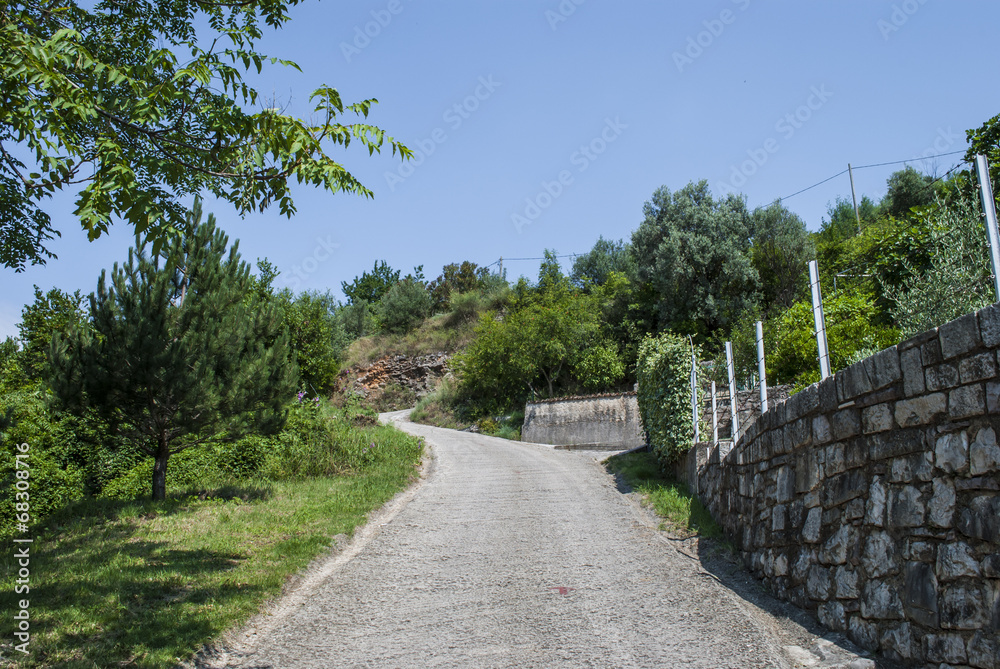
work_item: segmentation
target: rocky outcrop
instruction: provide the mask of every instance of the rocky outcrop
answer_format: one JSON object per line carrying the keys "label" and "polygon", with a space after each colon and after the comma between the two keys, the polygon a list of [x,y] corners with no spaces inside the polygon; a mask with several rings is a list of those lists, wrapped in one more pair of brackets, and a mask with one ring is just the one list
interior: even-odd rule
{"label": "rocky outcrop", "polygon": [[338,378],[338,385],[341,391],[367,396],[374,391],[382,390],[391,382],[410,389],[420,397],[433,391],[440,379],[446,374],[450,356],[443,352],[420,356],[408,356],[404,355],[386,356],[364,366],[350,368],[341,372]]}

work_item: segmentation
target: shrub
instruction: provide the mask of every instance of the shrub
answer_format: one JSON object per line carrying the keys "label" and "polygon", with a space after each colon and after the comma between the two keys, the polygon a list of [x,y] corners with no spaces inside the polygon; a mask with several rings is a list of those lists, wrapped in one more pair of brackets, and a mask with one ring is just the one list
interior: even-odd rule
{"label": "shrub", "polygon": [[488,297],[478,290],[454,294],[450,301],[451,311],[448,315],[446,325],[453,327],[477,319],[480,313],[486,310],[490,301]]}
{"label": "shrub", "polygon": [[573,375],[588,391],[610,390],[625,376],[625,366],[615,346],[607,344],[602,344],[584,350],[575,362],[573,368]]}
{"label": "shrub", "polygon": [[[823,303],[831,372],[835,372],[846,367],[860,350],[880,351],[899,341],[899,330],[876,325],[877,309],[872,299],[864,294],[852,294],[842,291],[825,298]],[[767,357],[767,372],[774,382],[793,382],[799,385],[812,383],[820,379],[815,329],[811,301],[801,301],[784,313],[778,323],[773,354]]]}
{"label": "shrub", "polygon": [[378,303],[376,311],[381,327],[385,332],[397,334],[404,334],[412,330],[429,315],[431,304],[430,296],[422,284],[414,280],[404,280],[393,286]]}
{"label": "shrub", "polygon": [[690,383],[691,363],[691,349],[687,339],[677,334],[667,332],[655,337],[646,338],[640,346],[637,374],[638,380],[638,404],[647,440],[662,467],[667,467],[682,456],[692,446],[693,432],[690,409],[691,405]]}

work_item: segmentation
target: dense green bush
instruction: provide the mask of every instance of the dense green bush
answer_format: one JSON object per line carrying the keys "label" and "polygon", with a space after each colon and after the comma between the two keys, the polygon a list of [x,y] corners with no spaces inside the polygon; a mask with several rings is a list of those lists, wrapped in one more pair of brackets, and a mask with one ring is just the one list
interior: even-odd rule
{"label": "dense green bush", "polygon": [[[859,351],[879,351],[899,342],[899,330],[875,324],[877,310],[873,300],[867,295],[842,291],[824,298],[824,311],[831,372],[843,369],[855,359]],[[820,377],[814,319],[811,302],[802,300],[782,315],[777,325],[773,352],[767,356],[767,369],[770,379],[776,382],[804,385],[819,381]]]}
{"label": "dense green bush", "polygon": [[339,371],[340,356],[350,339],[341,320],[336,315],[337,302],[328,294],[304,292],[294,297],[288,290],[278,294],[277,298],[282,308],[284,321],[289,331],[291,345],[298,367],[302,387],[318,392],[325,390],[332,386]]}
{"label": "dense green bush", "polygon": [[594,392],[614,387],[625,376],[625,366],[616,348],[611,344],[606,343],[593,346],[580,352],[573,365],[573,374],[580,382],[586,390]]}
{"label": "dense green bush", "polygon": [[376,308],[376,315],[383,331],[395,334],[404,334],[412,330],[418,325],[429,315],[431,306],[431,298],[423,284],[415,280],[403,280],[394,285],[379,302]]}
{"label": "dense green bush", "polygon": [[640,346],[637,372],[638,382],[638,403],[644,430],[650,447],[663,467],[667,467],[680,458],[692,446],[693,432],[691,417],[691,348],[687,338],[667,331],[659,336],[646,338]]}

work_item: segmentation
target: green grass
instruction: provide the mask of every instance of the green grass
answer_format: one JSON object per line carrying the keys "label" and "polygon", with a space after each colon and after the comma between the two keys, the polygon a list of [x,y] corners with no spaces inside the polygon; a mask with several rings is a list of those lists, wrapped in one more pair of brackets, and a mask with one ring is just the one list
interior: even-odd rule
{"label": "green grass", "polygon": [[620,475],[628,486],[643,496],[644,502],[650,505],[662,519],[665,528],[684,536],[697,536],[709,538],[723,538],[721,529],[698,498],[692,495],[685,484],[664,476],[654,455],[647,450],[614,456],[605,461],[605,465],[610,472]]}
{"label": "green grass", "polygon": [[[20,667],[169,667],[185,659],[229,629],[245,622],[268,600],[280,594],[284,582],[329,547],[335,534],[351,535],[369,511],[378,508],[412,481],[422,448],[420,441],[387,427],[357,428],[378,444],[379,456],[350,475],[291,481],[236,484],[196,494],[174,491],[166,502],[89,499],[59,511],[32,532],[30,595],[14,595],[17,568],[11,542],[5,540],[0,557],[0,608],[11,613],[0,620],[0,653]],[[21,598],[30,599],[31,654],[23,657],[11,648],[13,636],[12,613]]]}

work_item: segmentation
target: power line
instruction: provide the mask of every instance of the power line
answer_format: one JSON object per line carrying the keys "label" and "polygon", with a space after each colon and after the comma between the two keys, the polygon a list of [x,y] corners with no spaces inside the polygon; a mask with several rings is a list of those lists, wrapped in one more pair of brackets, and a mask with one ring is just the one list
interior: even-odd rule
{"label": "power line", "polygon": [[919,162],[931,159],[966,153],[965,149],[953,152],[928,156],[906,160],[895,161],[869,165],[859,166],[854,167],[854,169],[862,169],[909,163],[912,162]]}

